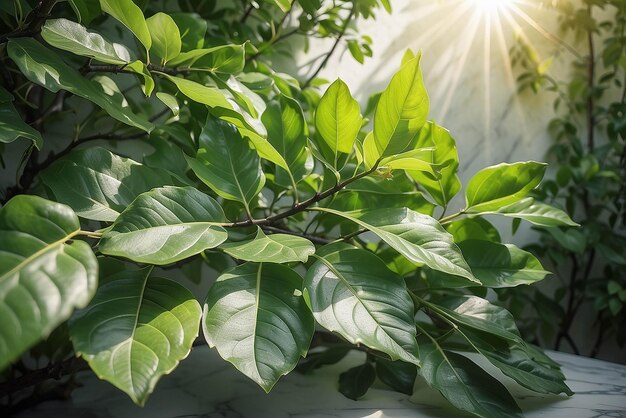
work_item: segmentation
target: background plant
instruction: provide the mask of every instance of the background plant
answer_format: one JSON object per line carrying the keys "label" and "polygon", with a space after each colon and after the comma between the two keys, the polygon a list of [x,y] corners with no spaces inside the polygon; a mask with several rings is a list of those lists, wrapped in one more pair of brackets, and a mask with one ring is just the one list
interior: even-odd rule
{"label": "background plant", "polygon": [[[338,79],[319,94],[318,70],[342,42],[358,61],[368,54],[367,40],[348,30],[353,17],[370,17],[381,1],[274,1],[219,4],[208,1],[192,7],[185,1],[134,3],[130,0],[69,1],[44,0],[31,5],[25,1],[3,4],[1,46],[3,77],[0,135],[7,179],[0,219],[0,360],[2,405],[9,413],[42,400],[68,395],[72,374],[86,366],[143,406],[160,378],[174,369],[196,342],[216,348],[221,356],[267,391],[296,366],[305,373],[340,360],[352,349],[366,352],[364,363],[339,375],[340,391],[353,400],[363,395],[377,377],[393,389],[410,395],[417,374],[456,406],[479,416],[518,416],[521,412],[506,388],[463,352],[480,356],[525,387],[540,393],[571,394],[556,363],[522,339],[509,312],[485,300],[486,290],[534,283],[549,274],[532,254],[501,241],[497,230],[482,215],[501,215],[547,227],[575,225],[565,212],[528,197],[544,176],[546,165],[535,161],[491,166],[476,173],[465,187],[466,208],[446,216],[447,203],[461,191],[455,142],[448,131],[428,120],[429,103],[420,68],[420,54],[407,51],[399,70],[363,114],[347,85]],[[303,82],[272,68],[271,53],[294,35],[332,37],[331,48]],[[13,156],[25,148],[21,162]]]}
{"label": "background plant", "polygon": [[[508,300],[508,305],[520,322],[523,335],[556,349],[568,348],[576,353],[597,356],[606,341],[616,341],[619,347],[624,347],[626,336],[623,325],[626,313],[626,259],[624,255],[626,244],[626,146],[626,2],[606,0],[577,2],[565,1],[557,3],[563,39],[575,46],[569,49],[575,53],[569,77],[560,80],[551,69],[552,57],[542,61],[530,46],[522,43],[516,48],[513,58],[521,72],[519,77],[520,89],[530,89],[535,92],[548,91],[555,94],[554,108],[557,114],[548,127],[556,142],[549,148],[549,158],[554,161],[554,175],[533,193],[536,198],[555,206],[565,208],[582,227],[576,228],[539,229],[541,241],[528,247],[548,263],[559,280],[548,286],[528,288],[503,293]],[[583,321],[590,311],[595,319]],[[528,311],[527,306],[536,306],[538,310]],[[589,329],[582,329],[584,322]]]}

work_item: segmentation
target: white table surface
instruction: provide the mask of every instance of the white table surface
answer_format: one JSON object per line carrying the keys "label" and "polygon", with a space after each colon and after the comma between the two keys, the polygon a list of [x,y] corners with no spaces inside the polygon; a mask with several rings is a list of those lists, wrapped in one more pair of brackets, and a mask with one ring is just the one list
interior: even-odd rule
{"label": "white table surface", "polygon": [[[414,395],[410,397],[387,389],[382,383],[376,382],[364,397],[357,401],[347,399],[337,391],[338,374],[350,367],[360,363],[360,358],[355,354],[337,365],[324,367],[307,376],[293,372],[280,380],[269,395],[218,356],[217,351],[198,346],[171,375],[163,377],[144,408],[139,408],[132,403],[127,396],[106,382],[100,381],[90,372],[82,372],[77,378],[84,386],[75,390],[71,400],[47,402],[20,414],[20,418],[44,417],[49,418],[214,418],[325,418],[332,417],[353,418],[458,417],[463,415],[447,405],[439,393],[429,388],[418,377]],[[573,397],[540,395],[520,388],[502,375],[498,376],[511,390],[527,418],[557,418],[626,417],[626,366],[561,353],[549,352],[550,356],[562,365],[569,386],[575,393]]]}

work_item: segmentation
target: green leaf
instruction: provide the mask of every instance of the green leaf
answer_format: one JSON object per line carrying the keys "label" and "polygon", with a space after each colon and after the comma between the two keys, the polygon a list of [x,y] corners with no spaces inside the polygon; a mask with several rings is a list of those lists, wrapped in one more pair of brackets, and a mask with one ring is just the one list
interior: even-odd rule
{"label": "green leaf", "polygon": [[198,331],[202,312],[199,303],[187,289],[174,281],[150,275],[152,267],[139,270],[121,272],[107,279],[106,283],[99,288],[91,304],[70,320],[70,334],[76,353],[83,357],[98,377],[109,382],[127,394],[136,404],[143,406],[160,378],[174,370],[180,361],[188,355]]}
{"label": "green leaf", "polygon": [[434,165],[438,166],[436,178],[423,172],[417,171],[409,171],[409,175],[422,187],[429,193],[438,205],[446,207],[452,199],[461,189],[461,183],[457,174],[459,163],[458,155],[455,141],[448,131],[432,122],[427,122],[419,131],[416,148],[432,148],[430,162]]}
{"label": "green leaf", "polygon": [[142,90],[147,98],[149,97],[154,89],[155,83],[153,78],[145,63],[139,60],[135,60],[125,66],[125,69],[130,70],[141,76],[145,80],[142,86]]}
{"label": "green leaf", "polygon": [[256,235],[253,239],[241,242],[231,242],[220,245],[220,248],[229,255],[240,260],[255,262],[287,263],[291,262],[306,262],[309,256],[315,253],[315,248],[313,244],[305,238],[284,234],[277,234],[265,235],[259,227]]}
{"label": "green leaf", "polygon": [[203,19],[198,13],[170,13],[170,15],[181,32],[181,40],[182,50],[185,51],[193,50],[203,48],[208,25],[207,20]]}
{"label": "green leaf", "polygon": [[223,228],[214,224],[225,221],[225,216],[221,208],[215,200],[192,187],[177,187],[165,186],[139,195],[129,207],[118,217],[113,225],[104,233],[99,245],[100,252],[107,255],[124,257],[137,262],[161,265],[172,263],[197,254],[207,249],[216,247],[227,239],[227,233]]}
{"label": "green leaf", "polygon": [[209,291],[204,308],[203,331],[209,346],[217,348],[220,356],[231,363],[240,371],[261,386],[268,393],[281,376],[286,374],[295,368],[300,357],[304,357],[311,342],[314,330],[314,322],[310,311],[301,295],[302,279],[295,271],[283,265],[267,263],[247,263],[229,270],[220,276]]}
{"label": "green leaf", "polygon": [[501,238],[499,232],[491,223],[480,217],[474,217],[470,218],[465,218],[449,223],[446,227],[449,233],[453,235],[454,241],[458,243],[470,239],[485,240],[495,242],[501,242]]}
{"label": "green leaf", "polygon": [[338,153],[350,153],[362,123],[362,118],[358,102],[353,98],[347,85],[342,80],[338,79],[330,85],[320,100],[315,113],[315,123],[317,132],[321,138],[330,149],[334,158],[334,167],[337,167],[337,163]]}
{"label": "green leaf", "polygon": [[312,168],[309,163],[309,155],[306,149],[307,139],[305,132],[306,126],[303,113],[298,102],[281,94],[279,101],[274,100],[269,103],[261,119],[267,130],[267,141],[283,156],[289,167],[289,171],[278,168],[276,174],[276,183],[287,186],[291,184],[290,176],[296,181],[300,180],[308,174]]}
{"label": "green leaf", "polygon": [[372,364],[367,362],[362,365],[354,367],[342,373],[339,377],[339,391],[345,396],[350,399],[355,400],[365,395],[376,379],[376,372]]}
{"label": "green leaf", "polygon": [[23,74],[31,81],[44,87],[53,92],[65,90],[94,103],[105,111],[112,117],[123,123],[140,129],[149,132],[153,129],[153,124],[141,117],[132,113],[129,108],[120,106],[108,95],[102,89],[98,83],[85,78],[77,71],[70,67],[56,54],[31,38],[13,38],[8,41],[7,51],[12,60],[17,64]]}
{"label": "green leaf", "polygon": [[95,147],[82,150],[77,150],[58,160],[40,174],[43,183],[50,188],[57,201],[67,204],[80,216],[89,219],[110,222],[114,221],[125,208],[130,205],[135,198],[142,193],[164,185],[173,185],[174,181],[167,172],[146,167],[130,159],[117,156],[104,148]]}
{"label": "green leaf", "polygon": [[517,342],[521,340],[521,338],[512,315],[505,309],[490,303],[486,300],[475,296],[450,296],[452,297],[437,298],[432,301],[436,306],[436,310],[461,327],[466,327],[491,334],[508,341]]}
{"label": "green leaf", "polygon": [[386,243],[412,262],[424,264],[432,269],[463,277],[472,282],[481,284],[473,275],[460,250],[453,241],[452,237],[435,219],[406,208],[381,209],[370,211],[359,211],[346,213],[326,208],[317,208],[317,210],[334,214],[350,220],[367,229],[380,237]]}
{"label": "green leaf", "polygon": [[87,25],[95,18],[102,14],[102,11],[98,0],[68,0],[78,19],[81,24]]}
{"label": "green leaf", "polygon": [[511,204],[519,201],[540,183],[546,170],[546,163],[530,162],[521,162],[510,164],[504,163],[485,168],[474,175],[468,183],[466,193],[466,212],[476,213],[496,211]]}
{"label": "green leaf", "polygon": [[390,83],[381,96],[374,117],[374,141],[379,154],[385,156],[397,154],[406,150],[414,140],[417,133],[426,121],[429,108],[429,99],[423,81],[420,66],[421,53],[414,58],[405,63],[393,77]]}
{"label": "green leaf", "polygon": [[157,92],[156,97],[171,110],[174,116],[178,116],[180,112],[180,106],[175,96],[162,92]]}
{"label": "green leaf", "polygon": [[376,357],[376,374],[381,381],[396,391],[409,395],[413,395],[413,389],[415,381],[417,377],[417,367],[413,364],[400,361],[391,361],[380,357]]}
{"label": "green leaf", "polygon": [[226,199],[238,201],[245,205],[249,213],[249,204],[260,192],[265,182],[265,177],[261,168],[259,156],[254,149],[250,148],[247,140],[243,139],[236,129],[232,124],[213,118],[209,116],[199,138],[200,147],[195,158],[186,157],[190,167],[199,178],[219,195]]}
{"label": "green leaf", "polygon": [[98,265],[94,253],[86,242],[72,239],[81,231],[78,217],[65,205],[30,195],[18,195],[10,200],[0,211],[0,315],[0,371],[15,360],[26,350],[50,334],[57,326],[70,317],[74,309],[83,307],[90,301],[97,287]]}
{"label": "green leaf", "polygon": [[230,74],[236,74],[242,72],[245,65],[245,44],[239,45],[232,44],[228,45],[222,45],[210,48],[196,49],[182,53],[168,63],[173,66],[182,66],[206,69],[212,72]]}
{"label": "green leaf", "polygon": [[529,197],[509,205],[505,206],[494,212],[482,212],[485,213],[492,213],[525,220],[539,226],[545,227],[566,226],[580,226],[569,217],[564,211],[543,203],[535,201],[535,199]]}
{"label": "green leaf", "polygon": [[432,344],[422,344],[420,359],[422,363],[420,373],[429,385],[440,392],[453,406],[479,417],[489,418],[494,417],[522,417],[522,414],[514,399],[502,384],[466,357],[456,353],[442,350],[439,346]]}
{"label": "green leaf", "polygon": [[232,105],[227,100],[223,93],[218,89],[212,87],[208,87],[193,81],[182,78],[164,74],[165,77],[175,84],[182,93],[190,99],[196,102],[204,104],[210,107],[221,107],[233,110]]}
{"label": "green leaf", "polygon": [[31,140],[36,148],[40,150],[43,145],[43,139],[40,132],[33,128],[22,120],[17,110],[10,101],[0,103],[0,143],[10,143],[21,137]]}
{"label": "green leaf", "polygon": [[178,27],[172,18],[166,13],[158,12],[145,21],[149,30],[152,42],[151,51],[165,63],[171,60],[179,55],[181,51],[181,35]]}
{"label": "green leaf", "polygon": [[[469,239],[458,244],[475,277],[479,279],[485,287],[493,288],[514,287],[520,285],[528,285],[544,279],[550,272],[544,270],[539,260],[530,253],[522,250],[511,244],[502,244],[483,240]],[[430,275],[431,286],[440,287],[467,287],[473,285],[462,278],[437,273]]]}
{"label": "green leaf", "polygon": [[47,43],[57,48],[74,53],[74,54],[91,58],[106,63],[123,65],[131,61],[130,54],[126,47],[120,44],[108,42],[100,33],[88,31],[84,26],[69,20],[61,18],[62,19],[50,19],[42,26],[41,35]]}
{"label": "green leaf", "polygon": [[413,316],[414,308],[403,279],[388,269],[382,260],[370,252],[359,249],[349,249],[335,252],[318,259],[309,269],[306,275],[304,285],[309,296],[314,317],[320,325],[332,332],[337,332],[353,344],[362,344],[387,354],[392,360],[400,359],[418,365],[418,347],[415,338],[416,330]]}
{"label": "green leaf", "polygon": [[565,231],[559,228],[550,228],[546,230],[562,247],[569,251],[579,254],[583,254],[587,246],[587,238],[581,231],[570,228],[566,229]]}
{"label": "green leaf", "polygon": [[286,13],[290,10],[292,6],[293,0],[270,0],[279,7],[282,11]]}
{"label": "green leaf", "polygon": [[463,333],[472,346],[505,374],[513,379],[521,385],[535,392],[549,394],[557,394],[564,393],[570,396],[574,394],[564,381],[565,377],[561,371],[550,364],[541,361],[543,357],[537,355],[538,349],[532,347],[521,341],[505,345],[490,341],[488,337],[478,332],[464,330]]}
{"label": "green leaf", "polygon": [[147,52],[150,50],[152,43],[150,33],[143,14],[140,8],[131,0],[100,0],[100,4],[102,11],[110,15],[120,22],[130,30],[144,46]]}

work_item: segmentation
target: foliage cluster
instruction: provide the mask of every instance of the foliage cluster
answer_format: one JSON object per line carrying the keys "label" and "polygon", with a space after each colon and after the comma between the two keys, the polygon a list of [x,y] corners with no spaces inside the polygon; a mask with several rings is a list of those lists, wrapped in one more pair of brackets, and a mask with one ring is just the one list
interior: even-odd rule
{"label": "foliage cluster", "polygon": [[[0,358],[6,407],[32,403],[21,391],[41,379],[74,372],[84,364],[142,406],[159,380],[188,355],[198,334],[227,361],[267,391],[296,366],[304,373],[338,361],[353,349],[367,353],[363,364],[339,376],[340,391],[354,400],[365,393],[376,377],[393,389],[410,394],[418,374],[457,407],[478,416],[519,416],[521,411],[505,387],[464,353],[474,353],[525,387],[538,393],[571,394],[556,363],[521,337],[510,313],[486,300],[487,289],[535,283],[548,274],[533,254],[501,241],[498,232],[483,216],[492,215],[521,219],[546,228],[575,224],[566,213],[528,196],[542,181],[547,165],[533,161],[494,165],[477,172],[465,187],[465,209],[446,216],[447,203],[461,191],[455,142],[448,131],[428,120],[429,103],[420,68],[420,53],[407,52],[399,70],[365,116],[345,83],[337,79],[319,95],[317,78],[300,81],[274,70],[265,54],[292,32],[334,38],[331,53],[343,39],[357,60],[361,58],[347,29],[353,16],[369,16],[386,1],[360,0],[349,1],[281,0],[219,4],[208,0],[192,7],[188,0],[134,3],[130,0],[70,1],[41,0],[28,12],[28,1],[16,0],[12,9],[3,3],[0,54],[2,61],[0,136],[7,157],[13,146],[30,143],[0,212]],[[201,304],[189,289],[193,283],[206,284]],[[210,269],[220,276],[209,285]],[[368,55],[363,42],[357,41],[358,50]]]}
{"label": "foliage cluster", "polygon": [[[539,200],[566,209],[582,227],[578,228],[564,227],[541,231],[540,242],[530,247],[532,251],[547,260],[558,279],[545,288],[519,289],[504,295],[520,322],[524,334],[536,336],[541,329],[544,344],[560,349],[564,340],[574,352],[587,354],[596,357],[605,341],[616,341],[621,348],[626,344],[626,330],[623,326],[626,316],[626,147],[626,2],[622,0],[591,0],[579,2],[558,2],[562,36],[578,48],[569,47],[574,55],[571,74],[566,80],[556,79],[551,70],[552,58],[542,61],[529,45],[520,45],[513,58],[521,70],[519,81],[521,89],[544,90],[556,93],[554,108],[557,116],[550,122],[549,129],[555,140],[549,151],[549,156],[554,162],[554,178],[546,181],[533,193]],[[588,325],[591,329],[582,329],[581,319],[590,309],[595,317]],[[572,334],[574,326],[580,330],[578,342]],[[539,310],[531,312],[524,308],[530,304]],[[589,344],[591,334],[594,342]]]}

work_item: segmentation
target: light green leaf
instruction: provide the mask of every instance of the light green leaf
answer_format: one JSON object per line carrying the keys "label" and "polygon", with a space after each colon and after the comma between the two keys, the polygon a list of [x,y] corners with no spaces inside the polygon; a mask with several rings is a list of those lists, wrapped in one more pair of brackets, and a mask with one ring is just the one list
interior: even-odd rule
{"label": "light green leaf", "polygon": [[139,60],[135,60],[125,66],[125,69],[131,70],[144,78],[144,83],[142,86],[142,90],[147,97],[149,97],[154,89],[155,83],[153,78],[145,63]]}
{"label": "light green leaf", "polygon": [[459,163],[458,155],[455,141],[448,131],[432,122],[428,122],[420,129],[415,147],[420,148],[425,148],[432,147],[430,162],[437,167],[437,174],[436,178],[419,171],[409,171],[409,175],[432,196],[435,202],[441,206],[446,207],[452,199],[461,189],[461,183],[457,174]]}
{"label": "light green leaf", "polygon": [[382,240],[412,262],[424,264],[432,269],[463,277],[474,283],[481,284],[473,275],[460,250],[453,241],[452,237],[435,219],[406,208],[381,209],[370,211],[342,212],[325,208],[317,208],[317,210],[334,214],[350,220],[378,235]]}
{"label": "light green leaf", "polygon": [[247,209],[249,204],[260,192],[265,182],[265,176],[261,168],[259,156],[241,136],[233,125],[209,116],[199,138],[200,147],[195,158],[186,157],[190,167],[199,178],[219,195],[226,199],[240,201]]}
{"label": "light green leaf", "polygon": [[[550,272],[544,270],[539,260],[530,253],[522,250],[511,244],[501,244],[485,240],[469,239],[458,244],[475,277],[479,279],[484,287],[494,288],[513,287],[524,284],[528,285],[544,279]],[[466,287],[474,285],[461,278],[437,272],[429,275],[431,285],[438,287]]]}
{"label": "light green leaf", "polygon": [[539,226],[545,227],[566,226],[580,226],[570,218],[564,211],[541,202],[535,201],[534,198],[528,197],[492,212],[482,212],[483,214],[490,213],[503,215],[509,217],[517,218],[525,220]]}
{"label": "light green leaf", "polygon": [[294,369],[300,357],[304,357],[310,345],[314,330],[314,322],[312,316],[301,295],[302,279],[295,271],[283,265],[267,263],[247,263],[229,270],[220,276],[209,291],[204,308],[203,327],[204,334],[209,346],[216,347],[220,355],[235,366],[240,371],[261,386],[268,393],[281,376],[285,375]]}
{"label": "light green leaf", "polygon": [[330,85],[320,100],[315,113],[315,123],[318,134],[330,149],[334,158],[334,167],[337,167],[337,153],[350,153],[362,123],[362,118],[358,102],[353,98],[347,85],[342,80],[338,79]]}
{"label": "light green leaf", "polygon": [[163,63],[166,63],[179,55],[181,50],[181,35],[178,27],[172,18],[168,15],[159,11],[145,21],[149,30],[152,43],[151,52],[163,60]]}
{"label": "light green leaf", "polygon": [[150,33],[143,14],[140,8],[131,0],[100,0],[100,4],[102,11],[110,15],[120,22],[130,30],[144,46],[147,52],[150,50],[152,43]]}
{"label": "light green leaf", "polygon": [[62,19],[50,19],[42,26],[41,35],[46,42],[55,47],[82,56],[88,57],[106,63],[123,65],[131,61],[129,52],[124,45],[109,42],[99,33],[88,31],[84,26],[69,20],[61,18]]}
{"label": "light green leaf", "polygon": [[272,0],[274,4],[276,4],[282,11],[286,13],[287,12],[291,9],[293,1],[294,0]]}
{"label": "light green leaf", "polygon": [[14,38],[8,41],[7,51],[12,60],[17,64],[23,74],[31,81],[44,87],[53,92],[65,90],[91,101],[104,110],[112,117],[128,125],[150,132],[154,125],[142,117],[134,114],[126,107],[122,107],[103,91],[99,84],[82,76],[79,72],[70,67],[56,54],[31,38]]}
{"label": "light green leaf", "polygon": [[180,106],[175,96],[162,92],[157,92],[156,97],[171,110],[174,116],[178,116],[180,112]]}
{"label": "light green leaf", "polygon": [[86,242],[71,239],[80,232],[79,219],[68,206],[31,195],[19,195],[8,201],[0,211],[0,318],[0,371],[21,355],[26,350],[44,338],[71,315],[74,309],[83,307],[90,301],[97,287],[98,265],[94,253]]}
{"label": "light green leaf", "polygon": [[381,96],[374,117],[374,141],[379,154],[385,156],[401,153],[409,148],[419,130],[425,124],[429,109],[429,99],[423,81],[420,66],[421,52],[416,57],[406,62],[393,77],[390,83]]}
{"label": "light green leaf", "polygon": [[175,84],[182,93],[190,99],[196,102],[204,104],[210,107],[221,107],[232,110],[232,105],[227,100],[223,93],[219,89],[208,87],[193,81],[178,77],[165,74],[165,77]]}
{"label": "light green leaf", "polygon": [[485,168],[474,175],[468,183],[466,193],[466,210],[471,213],[492,212],[519,201],[540,183],[546,170],[546,163],[530,162],[521,162],[510,164],[504,163]]}
{"label": "light green leaf", "polygon": [[308,240],[304,238],[296,236],[284,234],[275,234],[267,235],[259,228],[256,235],[253,239],[240,242],[229,242],[221,245],[220,248],[229,255],[240,260],[255,262],[287,263],[292,262],[306,262],[309,256],[315,253],[315,246]]}
{"label": "light green leaf", "polygon": [[40,174],[43,183],[50,188],[57,201],[67,204],[80,216],[88,219],[111,222],[115,220],[124,209],[139,195],[153,188],[165,185],[173,185],[174,181],[168,173],[162,170],[156,170],[142,165],[130,159],[117,156],[104,148],[94,147],[81,150],[77,150],[58,160]]}
{"label": "light green leaf", "polygon": [[305,287],[309,297],[313,314],[318,323],[330,331],[337,332],[353,344],[362,344],[372,349],[386,353],[393,360],[401,359],[419,366],[413,303],[408,293],[403,279],[388,269],[382,260],[368,251],[359,249],[349,249],[335,252],[318,259],[309,269],[305,278]]}
{"label": "light green leaf", "polygon": [[43,145],[43,139],[40,132],[33,128],[22,120],[17,110],[10,101],[0,103],[0,143],[10,143],[21,137],[31,140],[36,148],[39,150]]}
{"label": "light green leaf", "polygon": [[453,235],[454,241],[458,243],[470,239],[484,240],[501,243],[501,238],[497,229],[490,223],[481,217],[469,217],[454,221],[446,225],[448,232]]}
{"label": "light green leaf", "polygon": [[192,187],[175,187],[165,186],[139,195],[131,205],[118,217],[113,225],[104,233],[99,245],[100,252],[107,255],[120,256],[138,262],[159,265],[169,264],[197,254],[207,249],[216,247],[227,239],[227,231],[215,224],[226,220],[222,209],[215,200]]}
{"label": "light green leaf", "polygon": [[230,44],[232,45],[222,45],[210,48],[196,49],[187,52],[183,52],[171,61],[170,65],[200,68],[217,73],[236,74],[242,72],[245,64],[245,44],[239,45]]}
{"label": "light green leaf", "polygon": [[408,151],[395,155],[384,158],[380,161],[379,167],[384,168],[388,168],[394,170],[404,170],[412,172],[421,172],[429,174],[431,179],[438,177],[433,168],[433,164],[430,162],[431,158],[431,149],[413,149],[415,150]]}
{"label": "light green leaf", "polygon": [[312,169],[309,159],[309,155],[306,149],[307,139],[305,132],[306,126],[304,116],[299,104],[294,100],[281,94],[279,101],[270,101],[261,119],[267,130],[267,140],[281,155],[288,163],[289,171],[278,168],[276,174],[276,183],[287,186],[291,185],[291,177],[297,182],[307,175]]}
{"label": "light green leaf", "polygon": [[180,361],[187,356],[199,329],[201,314],[200,305],[186,288],[172,280],[150,276],[152,267],[140,270],[124,271],[107,278],[106,283],[99,288],[91,304],[70,320],[70,336],[76,353],[83,357],[98,377],[109,382],[124,392],[138,405],[143,405],[161,377],[173,371]]}
{"label": "light green leaf", "polygon": [[422,363],[420,373],[429,385],[440,392],[453,406],[479,417],[489,418],[496,417],[522,417],[522,413],[514,399],[502,384],[466,357],[456,353],[442,350],[437,344],[422,344],[420,359]]}

